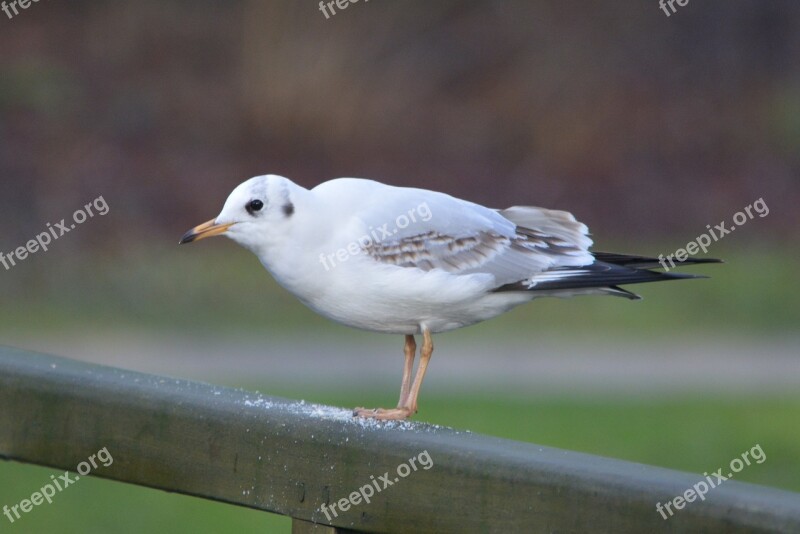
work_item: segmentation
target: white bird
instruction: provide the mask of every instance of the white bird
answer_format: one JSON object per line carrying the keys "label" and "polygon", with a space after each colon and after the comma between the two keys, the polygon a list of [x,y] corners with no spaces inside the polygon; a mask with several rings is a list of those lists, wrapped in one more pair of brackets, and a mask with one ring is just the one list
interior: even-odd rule
{"label": "white bird", "polygon": [[[417,412],[417,399],[433,349],[431,334],[455,329],[490,319],[538,297],[601,294],[638,299],[637,295],[618,287],[625,284],[697,277],[649,270],[659,267],[659,259],[588,251],[592,243],[586,227],[567,212],[536,207],[518,206],[498,211],[435,191],[391,186],[367,179],[341,178],[328,181],[308,190],[279,175],[253,177],[234,188],[217,217],[188,231],[181,239],[181,244],[223,234],[254,253],[278,283],[319,314],[343,324],[368,331],[405,335],[405,360],[399,404],[394,409],[355,409],[354,415],[382,419],[404,419]],[[418,367],[412,383],[417,333],[423,336]],[[688,258],[682,264],[714,262],[719,260]]]}

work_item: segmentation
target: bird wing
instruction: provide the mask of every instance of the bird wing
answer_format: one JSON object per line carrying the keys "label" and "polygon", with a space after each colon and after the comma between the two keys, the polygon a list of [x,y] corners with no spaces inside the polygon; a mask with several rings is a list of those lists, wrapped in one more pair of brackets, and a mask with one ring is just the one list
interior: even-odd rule
{"label": "bird wing", "polygon": [[[422,190],[404,189],[402,194],[393,193],[390,207],[384,202],[372,202],[371,208],[360,214],[362,229],[382,228],[380,238],[361,243],[364,253],[374,261],[406,268],[415,268],[427,271],[439,269],[455,275],[488,274],[493,276],[497,287],[525,280],[531,280],[535,275],[556,269],[592,264],[593,259],[587,248],[593,243],[587,236],[587,228],[567,212],[530,207],[516,207],[505,210],[494,210],[443,194]],[[414,207],[425,206],[428,217],[404,225]],[[395,213],[405,215],[405,220],[399,217],[386,226],[386,215]]]}
{"label": "bird wing", "polygon": [[[339,192],[330,191],[341,214],[349,215],[350,223],[344,233],[351,240],[354,235],[362,235],[357,241],[366,260],[407,269],[439,270],[456,275],[488,275],[493,277],[493,291],[532,291],[543,295],[608,294],[633,298],[638,296],[617,286],[627,284],[696,277],[697,275],[650,271],[659,264],[656,258],[606,253],[591,254],[588,249],[592,244],[587,227],[568,212],[528,206],[517,206],[502,210],[494,210],[441,193],[420,189],[392,187],[366,180],[340,179],[326,185],[329,189],[341,188]],[[719,261],[691,258],[684,263],[702,263]]]}

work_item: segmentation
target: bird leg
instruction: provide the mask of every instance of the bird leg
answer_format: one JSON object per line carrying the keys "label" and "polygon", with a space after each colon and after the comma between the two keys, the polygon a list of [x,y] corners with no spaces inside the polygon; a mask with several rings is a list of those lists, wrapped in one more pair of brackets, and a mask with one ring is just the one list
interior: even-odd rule
{"label": "bird leg", "polygon": [[405,359],[403,371],[403,376],[401,386],[401,392],[397,407],[400,408],[405,404],[410,391],[411,381],[411,376],[413,369],[414,360],[416,355],[416,343],[413,335],[406,335],[404,349]]}
{"label": "bird leg", "polygon": [[420,354],[420,360],[413,384],[404,404],[404,407],[410,411],[410,415],[417,413],[417,400],[421,387],[433,350],[433,344],[431,334],[427,329],[423,329],[423,342]]}
{"label": "bird leg", "polygon": [[410,378],[416,351],[416,344],[413,336],[407,334],[405,348],[405,364],[400,398],[397,408],[391,409],[379,408],[375,409],[357,408],[353,411],[354,416],[384,420],[402,420],[410,417],[417,412],[417,399],[433,350],[432,339],[429,330],[423,329],[423,343],[420,354],[420,361],[412,385]]}

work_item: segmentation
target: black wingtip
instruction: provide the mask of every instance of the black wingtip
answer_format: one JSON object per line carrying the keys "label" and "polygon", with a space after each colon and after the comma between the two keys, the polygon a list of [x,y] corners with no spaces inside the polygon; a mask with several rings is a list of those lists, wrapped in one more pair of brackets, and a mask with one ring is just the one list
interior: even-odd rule
{"label": "black wingtip", "polygon": [[610,290],[609,294],[629,299],[630,300],[643,300],[643,297],[637,294],[627,290],[615,285],[613,285],[608,287],[611,291]]}
{"label": "black wingtip", "polygon": [[681,261],[673,257],[664,257],[662,254],[659,258],[654,257],[602,252],[592,252],[597,261],[633,268],[646,269],[672,269],[688,265],[721,263],[725,263],[724,260],[715,258],[707,258],[687,257],[685,260]]}
{"label": "black wingtip", "polygon": [[673,279],[705,279],[710,278],[710,276],[697,274],[685,273],[661,272],[662,280]]}
{"label": "black wingtip", "polygon": [[710,258],[690,258],[683,262],[675,262],[681,265],[690,264],[708,264],[721,263],[725,263],[724,259]]}

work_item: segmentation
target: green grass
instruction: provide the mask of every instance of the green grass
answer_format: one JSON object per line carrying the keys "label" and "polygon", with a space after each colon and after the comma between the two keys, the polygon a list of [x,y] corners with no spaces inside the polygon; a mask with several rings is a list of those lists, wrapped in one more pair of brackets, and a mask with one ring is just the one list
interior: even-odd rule
{"label": "green grass", "polygon": [[[419,418],[426,421],[507,438],[699,473],[727,466],[730,461],[758,443],[767,457],[763,463],[750,465],[734,478],[800,492],[800,397],[686,398],[627,399],[602,397],[588,397],[570,400],[557,398],[518,398],[485,393],[475,396],[426,396]],[[37,507],[12,526],[0,515],[0,530],[11,532],[133,532],[152,531],[181,533],[228,532],[289,532],[289,521],[285,518],[233,506],[87,477],[54,498],[54,502]],[[0,504],[14,505],[46,483],[55,470],[0,461]],[[348,406],[354,402],[352,392],[328,392],[310,400]],[[362,392],[358,393],[358,400],[377,405],[388,402],[387,392]],[[291,394],[272,390],[274,394]]]}
{"label": "green grass", "polygon": [[[763,464],[744,470],[736,479],[800,492],[800,401],[800,397],[714,396],[688,395],[681,397],[632,398],[600,396],[588,396],[576,398],[506,395],[502,393],[452,396],[438,396],[434,393],[424,396],[417,419],[478,433],[698,473],[718,468],[757,444],[761,445],[768,458]],[[348,392],[344,393],[332,392],[305,400],[348,407],[356,401],[368,406],[386,405],[394,400],[394,391],[370,394]],[[290,397],[292,392],[271,389],[269,394]]]}
{"label": "green grass", "polygon": [[[128,533],[155,532],[188,533],[247,532],[289,532],[291,521],[285,517],[231,505],[90,477],[84,477],[70,487],[55,495],[51,504],[44,502],[11,524],[5,516],[0,516],[0,532],[25,533],[59,532],[64,533]],[[50,474],[60,475],[62,471],[10,462],[0,462],[0,507],[4,504],[11,506],[26,498],[50,481]]]}
{"label": "green grass", "polygon": [[[4,306],[0,307],[0,333],[22,331],[56,337],[64,329],[92,335],[95,331],[132,329],[179,334],[232,335],[258,330],[261,334],[291,339],[310,333],[347,337],[352,331],[317,316],[276,285],[252,255],[229,242],[197,247],[122,248],[103,256],[82,257],[55,248],[0,276]],[[475,432],[699,473],[721,467],[759,443],[768,460],[746,468],[736,479],[800,492],[800,397],[713,397],[626,399],[603,396],[574,398],[496,395],[487,394],[447,396],[425,393],[419,419]],[[776,250],[724,250],[720,247],[712,252],[728,263],[684,269],[712,275],[712,279],[630,286],[646,298],[641,302],[595,297],[567,300],[548,299],[518,308],[504,317],[458,332],[457,336],[496,339],[536,337],[537,331],[579,337],[670,338],[678,336],[763,337],[796,336],[800,322],[800,285],[796,284],[797,259]],[[42,505],[12,526],[0,515],[0,531],[21,532],[228,532],[288,532],[287,519],[237,507],[87,477],[48,505]],[[16,504],[48,481],[52,470],[0,461],[0,506]],[[347,406],[355,404],[384,405],[393,401],[394,392],[330,391],[305,400]],[[676,247],[628,246],[624,250],[659,253]],[[293,398],[292,391],[269,389],[269,393]]]}
{"label": "green grass", "polygon": [[[4,274],[0,281],[5,304],[0,311],[0,331],[21,329],[34,332],[71,329],[120,328],[183,332],[199,331],[250,332],[254,329],[290,337],[302,329],[345,335],[350,331],[314,314],[276,284],[253,255],[229,242],[216,242],[207,246],[128,249],[103,256],[83,257],[54,250]],[[557,332],[569,324],[571,336],[672,336],[675,332],[773,336],[777,334],[796,333],[800,318],[800,287],[795,280],[799,262],[792,255],[775,250],[715,251],[727,264],[689,267],[683,271],[712,275],[711,279],[628,286],[646,297],[640,303],[617,298],[544,299],[518,308],[502,317],[463,331],[465,336],[528,336],[531,329]],[[650,252],[669,249],[651,246],[628,248]]]}

